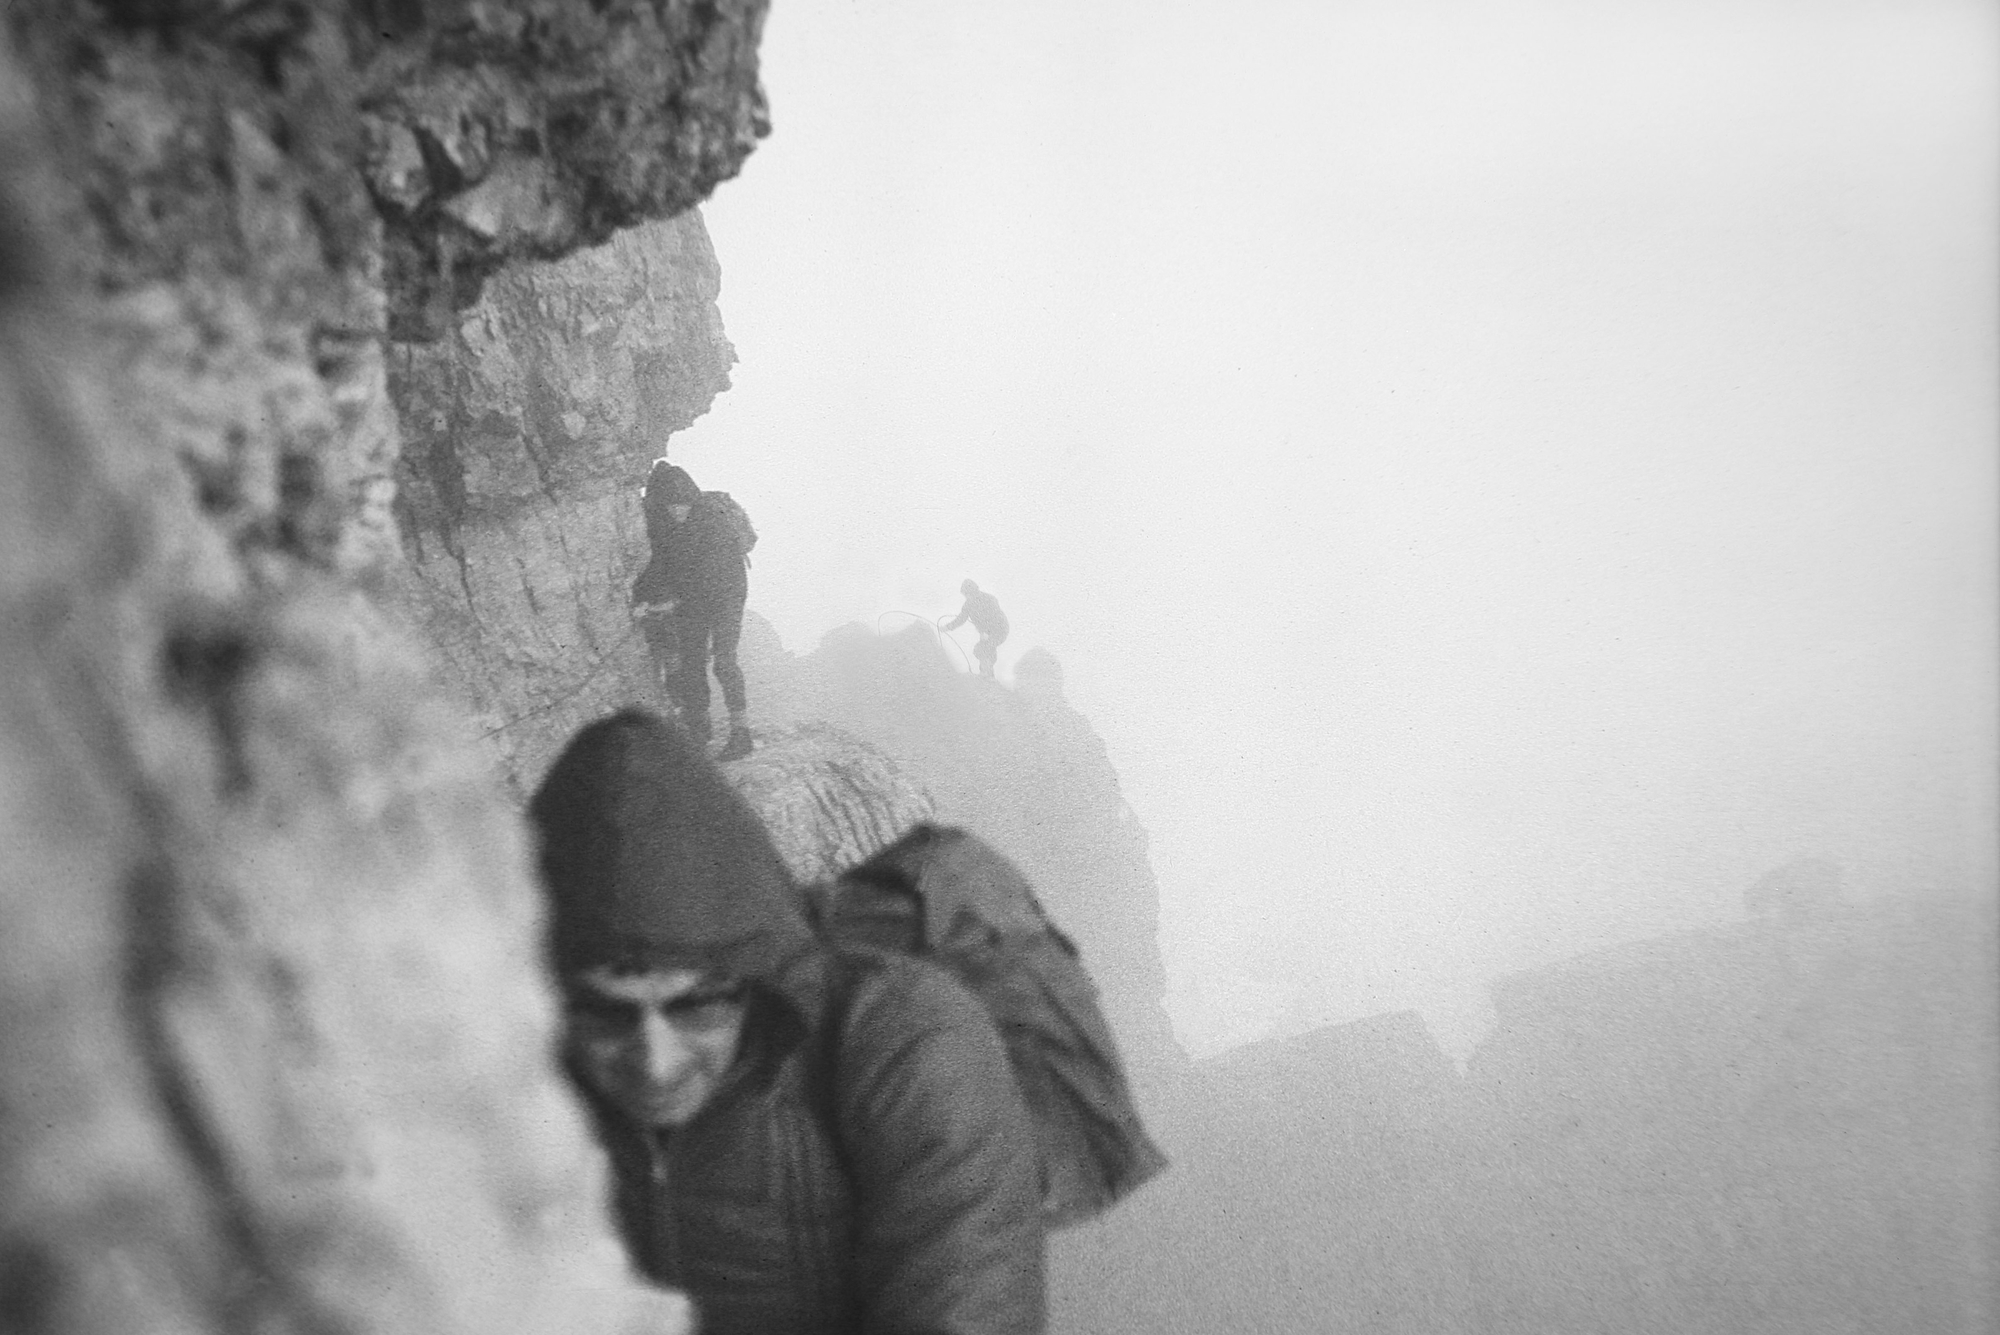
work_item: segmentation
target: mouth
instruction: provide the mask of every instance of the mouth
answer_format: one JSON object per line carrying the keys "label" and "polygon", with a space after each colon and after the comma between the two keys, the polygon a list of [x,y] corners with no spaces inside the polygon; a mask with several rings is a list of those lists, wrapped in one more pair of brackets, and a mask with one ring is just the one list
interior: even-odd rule
{"label": "mouth", "polygon": [[663,1090],[636,1090],[629,1092],[625,1100],[628,1111],[639,1120],[651,1125],[665,1125],[683,1119],[688,1107],[690,1091],[680,1085]]}

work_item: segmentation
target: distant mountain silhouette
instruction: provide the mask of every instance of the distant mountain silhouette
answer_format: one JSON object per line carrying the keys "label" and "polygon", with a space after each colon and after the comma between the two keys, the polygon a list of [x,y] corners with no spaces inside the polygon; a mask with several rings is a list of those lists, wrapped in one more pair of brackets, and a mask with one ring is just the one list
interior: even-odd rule
{"label": "distant mountain silhouette", "polygon": [[1843,896],[1838,867],[1802,859],[1746,889],[1746,922],[1601,952],[1497,980],[1491,1031],[1449,1057],[1416,1011],[1378,1016],[1190,1062],[1173,1043],[1161,1006],[1157,888],[1101,739],[1062,696],[1061,666],[1043,650],[1024,655],[1014,688],[962,674],[924,627],[884,636],[856,624],[794,657],[754,618],[743,651],[753,699],[773,722],[825,720],[878,746],[935,799],[938,817],[977,829],[1028,871],[1058,922],[1080,942],[1120,1036],[1147,1119],[1174,1167],[1100,1222],[1056,1235],[1050,1249],[1056,1335],[1322,1335],[1337,1331],[1529,1335],[1958,1332],[1995,1330],[2000,1044],[1996,1036],[1993,911],[1943,894],[1858,902]]}
{"label": "distant mountain silhouette", "polygon": [[1494,988],[1498,1022],[1459,1078],[1416,1012],[1382,1016],[1246,1049],[1200,1064],[1175,1147],[1179,1173],[1070,1246],[1085,1253],[1059,1272],[1064,1332],[1505,1332],[1534,1335],[1598,1332],[1964,1332],[1995,1330],[1997,1071],[1990,917],[1940,898],[1842,907],[1802,928],[1770,920],[1650,942],[1515,975]]}

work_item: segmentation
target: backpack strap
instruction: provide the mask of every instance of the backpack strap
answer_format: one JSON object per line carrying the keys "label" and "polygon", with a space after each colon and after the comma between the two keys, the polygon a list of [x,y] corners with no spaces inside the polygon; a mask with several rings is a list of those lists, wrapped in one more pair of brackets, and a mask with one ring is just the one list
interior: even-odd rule
{"label": "backpack strap", "polygon": [[839,1095],[840,1061],[854,993],[861,980],[861,965],[844,950],[836,947],[828,949],[826,971],[828,1003],[820,1024],[808,1039],[805,1078],[808,1101],[827,1133],[837,1163],[852,1192],[859,1189],[842,1123]]}

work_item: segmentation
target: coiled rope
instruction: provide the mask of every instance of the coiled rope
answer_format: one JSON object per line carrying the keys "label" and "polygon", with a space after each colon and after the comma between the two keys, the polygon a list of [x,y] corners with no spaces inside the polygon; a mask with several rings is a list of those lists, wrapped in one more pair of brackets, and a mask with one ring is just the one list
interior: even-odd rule
{"label": "coiled rope", "polygon": [[[524,723],[552,712],[574,701],[620,654],[641,632],[638,621],[633,619],[628,622],[625,632],[612,646],[597,657],[588,671],[561,695],[481,733],[481,740],[489,739]],[[875,630],[881,635],[883,617],[898,616],[907,617],[929,629],[935,638],[955,651],[968,674],[973,673],[974,668],[962,645],[939,625],[943,617],[933,621],[919,614],[901,610],[889,610],[877,616]]]}
{"label": "coiled rope", "polygon": [[[940,642],[950,644],[964,664],[967,672],[973,672],[971,662],[963,648],[951,633],[945,631],[935,622],[915,613],[898,610],[892,610],[881,613],[876,620],[876,632],[882,634],[881,622],[883,617],[894,616],[908,617],[929,629]],[[940,622],[945,618],[941,617],[936,620]]]}

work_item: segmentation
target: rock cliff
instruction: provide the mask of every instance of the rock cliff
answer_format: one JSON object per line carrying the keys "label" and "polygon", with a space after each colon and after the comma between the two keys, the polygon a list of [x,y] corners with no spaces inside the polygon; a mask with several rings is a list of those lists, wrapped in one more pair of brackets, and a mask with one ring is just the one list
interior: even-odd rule
{"label": "rock cliff", "polygon": [[792,874],[803,884],[826,880],[848,870],[884,848],[911,827],[936,815],[936,805],[928,793],[901,767],[876,748],[847,733],[820,723],[766,730],[755,754],[725,767],[730,781],[762,818]]}
{"label": "rock cliff", "polygon": [[356,0],[354,4],[20,0],[7,6],[0,77],[0,839],[10,852],[0,868],[0,1327],[17,1332],[667,1332],[687,1327],[675,1300],[632,1283],[605,1219],[600,1162],[548,1056],[555,1008],[537,970],[535,897],[519,819],[458,700],[438,690],[430,661],[383,610],[384,567],[401,559],[394,496],[401,443],[388,392],[387,341],[440,338],[507,262],[559,255],[686,209],[737,168],[765,124],[755,62],[760,0]]}
{"label": "rock cliff", "polygon": [[392,344],[389,382],[405,432],[397,510],[407,562],[388,574],[395,601],[416,618],[510,775],[526,787],[581,722],[651,693],[651,660],[628,615],[628,586],[647,558],[637,487],[673,432],[691,424],[727,386],[733,356],[715,303],[721,276],[699,216],[693,211],[642,227],[556,263],[526,265],[502,275],[432,344]]}

